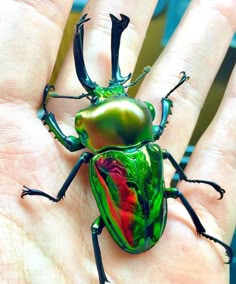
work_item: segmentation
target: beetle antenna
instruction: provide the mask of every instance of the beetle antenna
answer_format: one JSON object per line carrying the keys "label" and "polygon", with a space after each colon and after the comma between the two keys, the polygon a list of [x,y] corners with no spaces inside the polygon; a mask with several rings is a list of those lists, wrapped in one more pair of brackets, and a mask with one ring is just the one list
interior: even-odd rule
{"label": "beetle antenna", "polygon": [[85,97],[86,98],[90,100],[91,102],[92,98],[89,98],[90,95],[91,97],[91,95],[87,93],[85,94],[83,94],[79,96],[71,96],[59,95],[56,93],[50,93],[50,96],[54,98],[59,98],[74,99],[80,99]]}
{"label": "beetle antenna", "polygon": [[144,69],[144,70],[142,74],[138,76],[138,78],[134,80],[134,81],[129,84],[123,87],[126,88],[136,85],[134,84],[136,84],[146,76],[148,72],[149,73],[151,69],[151,68],[150,66],[146,66]]}

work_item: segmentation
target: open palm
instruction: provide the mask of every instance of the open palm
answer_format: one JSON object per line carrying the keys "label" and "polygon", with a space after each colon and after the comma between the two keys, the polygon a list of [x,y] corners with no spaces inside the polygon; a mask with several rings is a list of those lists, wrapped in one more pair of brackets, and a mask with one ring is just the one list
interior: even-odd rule
{"label": "open palm", "polygon": [[[36,188],[55,196],[82,152],[70,153],[48,133],[47,129],[37,117],[37,111],[42,101],[42,93],[51,75],[65,24],[70,9],[71,1],[15,1],[5,0],[0,3],[0,88],[1,92],[0,105],[0,170],[1,278],[3,283],[98,283],[97,274],[93,252],[90,226],[99,214],[89,183],[88,166],[84,164],[70,186],[65,199],[57,204],[40,197],[32,197],[20,198],[23,185]],[[236,1],[213,1],[193,1],[175,36],[142,84],[137,96],[142,100],[151,102],[159,110],[161,98],[178,82],[177,74],[184,69],[192,79],[175,92],[171,98],[174,102],[173,115],[160,141],[161,147],[167,149],[179,161],[188,143],[207,93],[226,52],[236,26]],[[99,239],[106,273],[112,283],[200,283],[228,283],[228,266],[223,263],[227,259],[222,248],[209,240],[198,236],[190,218],[182,204],[176,200],[169,200],[168,220],[165,232],[156,246],[147,252],[139,255],[131,255],[119,249],[105,229]],[[236,217],[234,204],[236,180],[235,172],[236,164],[236,131],[234,126],[236,122],[235,106],[236,73],[234,69],[222,103],[215,118],[197,145],[186,172],[189,177],[215,181],[227,191],[224,197],[219,202],[217,193],[208,186],[183,183],[178,185],[197,213],[208,233],[229,244],[235,225]],[[129,6],[119,0],[111,6],[106,0],[92,1],[86,6],[84,13],[88,13],[92,20],[86,24],[85,43],[85,59],[92,78],[102,84],[106,84],[110,77],[110,54],[108,50],[110,42],[110,19],[108,14],[126,14],[131,18],[131,24],[123,35],[120,56],[120,65],[124,74],[128,74],[134,68],[156,1],[150,1],[150,6],[141,1],[129,1]],[[55,115],[65,133],[74,134],[73,119],[77,111],[86,105],[87,101],[77,101],[50,99],[47,106]],[[80,95],[83,91],[75,75],[73,56],[70,50],[56,84],[57,92],[66,95]],[[167,187],[174,170],[169,163],[165,164],[165,173]]]}

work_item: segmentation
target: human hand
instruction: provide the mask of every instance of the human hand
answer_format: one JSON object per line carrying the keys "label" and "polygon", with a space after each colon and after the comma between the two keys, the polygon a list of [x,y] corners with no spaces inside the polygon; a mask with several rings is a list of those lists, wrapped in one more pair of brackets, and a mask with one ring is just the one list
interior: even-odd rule
{"label": "human hand", "polygon": [[[53,195],[57,193],[78,158],[78,153],[70,154],[51,136],[36,115],[42,99],[42,92],[50,77],[55,61],[63,30],[70,8],[71,1],[33,1],[6,1],[0,3],[1,22],[0,35],[1,98],[0,113],[0,169],[1,207],[0,223],[2,229],[1,238],[2,278],[7,283],[94,283],[98,281],[92,246],[90,226],[99,214],[88,180],[88,166],[83,166],[69,188],[64,201],[54,204],[43,198],[30,197],[20,200],[22,185],[40,189]],[[236,26],[236,1],[193,1],[177,32],[142,84],[137,95],[141,100],[150,101],[158,109],[161,99],[176,83],[176,75],[184,69],[191,78],[185,85],[181,86],[171,98],[174,103],[173,114],[163,135],[158,143],[170,152],[179,161],[188,143],[208,91],[223,59]],[[109,280],[113,283],[186,283],[229,283],[228,266],[224,264],[224,252],[219,246],[204,238],[198,237],[191,220],[182,204],[174,200],[168,200],[169,205],[167,226],[163,235],[157,245],[147,252],[139,255],[131,255],[121,251],[104,229],[100,241],[105,270]],[[223,186],[227,193],[221,201],[217,201],[218,195],[206,186],[181,183],[177,186],[184,193],[202,221],[208,233],[229,244],[235,227],[235,194],[233,190],[236,184],[235,170],[236,164],[235,96],[236,84],[236,72],[234,69],[223,100],[215,118],[198,143],[185,172],[189,177],[212,180]],[[117,16],[121,13],[130,17],[131,23],[122,36],[120,52],[120,64],[123,75],[133,71],[156,1],[150,0],[148,5],[142,1],[117,2],[111,6],[107,1],[101,1],[88,4],[83,13],[88,13],[92,20],[86,24],[84,48],[86,64],[91,77],[102,85],[106,84],[110,77],[110,55],[108,49],[110,42],[110,24],[109,12]],[[48,109],[53,112],[67,134],[73,134],[73,120],[75,113],[85,105],[86,101],[80,106],[73,101],[51,99],[48,104]],[[73,56],[70,51],[56,83],[57,93],[69,95],[77,95],[83,92],[75,74]],[[173,168],[166,164],[165,173],[167,187],[173,173]],[[161,117],[157,117],[157,125]]]}

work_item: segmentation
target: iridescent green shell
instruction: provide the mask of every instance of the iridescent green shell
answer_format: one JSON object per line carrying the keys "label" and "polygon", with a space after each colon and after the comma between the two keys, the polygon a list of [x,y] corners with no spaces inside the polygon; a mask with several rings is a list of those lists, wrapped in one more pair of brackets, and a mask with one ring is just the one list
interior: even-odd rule
{"label": "iridescent green shell", "polygon": [[80,138],[83,145],[94,152],[100,151],[112,147],[122,147],[126,148],[127,146],[136,145],[141,142],[153,141],[153,131],[152,127],[153,113],[153,105],[133,99],[123,95],[109,98],[107,98],[82,110],[76,115],[75,122],[75,128]]}
{"label": "iridescent green shell", "polygon": [[103,220],[108,230],[115,241],[121,248],[130,253],[139,253],[150,249],[160,238],[164,230],[166,222],[167,206],[164,196],[163,168],[162,153],[158,145],[150,143],[143,145],[144,146],[122,149],[117,148],[105,151],[94,156],[90,163],[90,180],[92,189]]}

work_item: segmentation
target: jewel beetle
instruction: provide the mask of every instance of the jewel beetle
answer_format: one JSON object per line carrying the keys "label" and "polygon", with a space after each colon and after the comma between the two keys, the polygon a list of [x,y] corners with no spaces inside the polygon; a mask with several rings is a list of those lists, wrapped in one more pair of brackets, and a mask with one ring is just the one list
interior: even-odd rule
{"label": "jewel beetle", "polygon": [[[120,248],[131,254],[137,254],[147,251],[155,245],[162,235],[167,221],[167,198],[180,199],[190,216],[198,234],[207,238],[224,247],[229,258],[227,263],[232,262],[232,249],[225,243],[207,233],[196,213],[181,191],[174,187],[166,188],[164,183],[163,160],[167,159],[175,169],[181,180],[192,183],[200,183],[208,185],[220,194],[220,200],[226,191],[214,182],[205,180],[197,180],[189,179],[171,154],[154,142],[161,136],[166,126],[168,117],[171,113],[172,102],[168,97],[189,78],[185,72],[181,72],[181,78],[174,88],[169,91],[161,100],[162,113],[159,125],[152,125],[155,117],[155,110],[152,104],[129,97],[125,89],[135,84],[147,74],[150,68],[146,67],[143,73],[132,83],[124,85],[131,78],[131,73],[122,77],[119,65],[119,51],[122,32],[126,29],[129,23],[129,18],[121,14],[121,20],[110,14],[112,24],[111,35],[111,71],[112,77],[107,87],[101,87],[89,77],[85,65],[83,54],[84,23],[91,19],[84,14],[76,26],[73,44],[75,67],[78,78],[87,93],[75,97],[58,95],[52,85],[46,86],[43,97],[43,105],[44,113],[42,120],[54,134],[56,139],[71,152],[77,151],[85,148],[89,150],[82,153],[55,198],[43,191],[24,186],[21,196],[32,195],[43,196],[54,202],[58,202],[63,198],[73,179],[83,164],[89,163],[89,175],[91,187],[101,215],[94,222],[91,227],[92,241],[100,284],[108,281],[104,269],[98,239],[104,227],[106,227],[111,236]],[[75,128],[79,137],[65,135],[61,130],[53,114],[47,111],[46,100],[48,95],[57,98],[65,98],[76,99],[87,98],[90,102],[89,106],[79,111],[75,118]]]}

